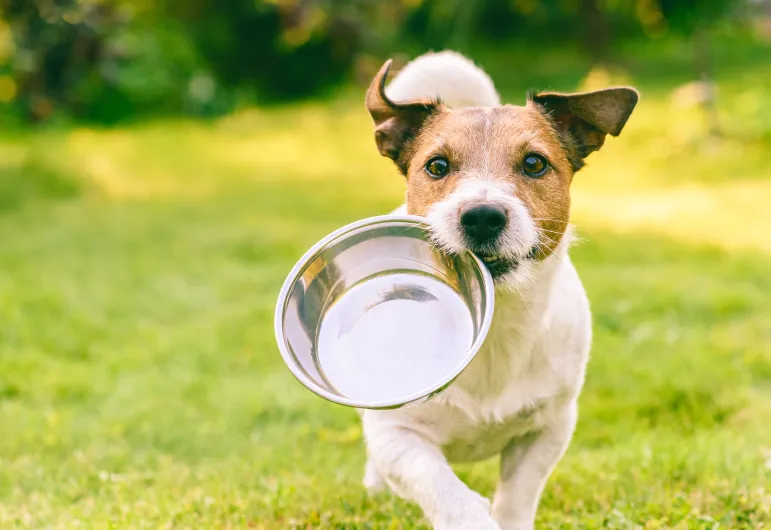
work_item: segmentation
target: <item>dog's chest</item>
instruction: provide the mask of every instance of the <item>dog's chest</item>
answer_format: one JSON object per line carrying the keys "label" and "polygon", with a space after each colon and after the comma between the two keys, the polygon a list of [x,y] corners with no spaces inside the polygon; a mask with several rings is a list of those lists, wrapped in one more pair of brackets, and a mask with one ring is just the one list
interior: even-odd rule
{"label": "dog's chest", "polygon": [[478,421],[460,420],[446,442],[442,445],[442,449],[448,460],[453,462],[476,461],[490,457],[501,452],[510,441],[542,427],[544,422],[543,416],[548,406],[542,403],[531,408],[523,409],[517,414],[506,418],[502,421]]}
{"label": "dog's chest", "polygon": [[565,391],[565,381],[552,352],[537,338],[514,329],[492,329],[488,342],[457,382],[436,399],[431,416],[434,432],[441,433],[438,441],[450,461],[471,461],[486,458],[498,453],[513,439],[542,428],[558,409]]}
{"label": "dog's chest", "polygon": [[542,428],[556,412],[561,402],[562,388],[558,380],[548,368],[535,371],[526,371],[510,381],[500,394],[494,397],[476,397],[452,387],[436,404],[430,416],[431,430],[439,436],[437,440],[448,460],[458,462],[484,459],[501,452],[511,440]]}

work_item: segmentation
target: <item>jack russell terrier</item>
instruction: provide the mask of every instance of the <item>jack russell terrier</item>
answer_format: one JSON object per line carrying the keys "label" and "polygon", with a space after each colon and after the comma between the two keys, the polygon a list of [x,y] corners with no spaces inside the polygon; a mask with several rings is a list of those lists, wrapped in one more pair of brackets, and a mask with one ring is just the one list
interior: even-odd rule
{"label": "jack russell terrier", "polygon": [[[587,156],[602,146],[607,134],[618,136],[639,99],[636,90],[624,87],[574,94],[530,93],[524,106],[502,105],[491,79],[471,61],[455,52],[426,53],[408,64],[386,88],[391,61],[386,62],[374,79],[366,95],[366,105],[374,121],[378,152],[393,160],[406,179],[406,203],[396,211],[426,217],[434,242],[449,253],[471,250],[483,260],[495,281],[496,301],[491,329],[481,350],[451,386],[428,402],[402,409],[360,411],[367,451],[364,485],[373,492],[388,486],[397,494],[418,504],[435,529],[443,530],[531,530],[544,484],[569,444],[577,420],[577,401],[583,382],[591,341],[591,313],[583,286],[567,252],[570,242],[570,184]],[[475,461],[501,454],[499,483],[492,503],[470,489],[454,473],[449,463]]]}

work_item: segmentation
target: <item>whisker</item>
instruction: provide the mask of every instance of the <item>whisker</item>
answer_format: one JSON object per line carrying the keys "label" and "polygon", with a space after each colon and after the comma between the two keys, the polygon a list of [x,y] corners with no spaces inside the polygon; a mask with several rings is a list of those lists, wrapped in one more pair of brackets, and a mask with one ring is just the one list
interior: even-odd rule
{"label": "whisker", "polygon": [[547,232],[559,235],[563,235],[565,233],[563,232],[557,231],[540,228],[536,228],[536,230],[544,232]]}
{"label": "whisker", "polygon": [[548,235],[547,232],[556,234],[561,239],[565,234],[561,232],[552,231],[539,228],[537,228],[539,235],[558,245],[561,242],[555,238]]}
{"label": "whisker", "polygon": [[516,286],[514,286],[515,289],[520,296],[521,299],[526,309],[529,314],[532,314],[532,312],[529,305],[526,300],[524,295],[520,289]]}
{"label": "whisker", "polygon": [[565,221],[549,218],[532,218],[533,221],[549,221],[558,223],[565,224],[565,225],[570,224],[570,221]]}
{"label": "whisker", "polygon": [[427,224],[423,222],[416,222],[415,225],[410,225],[405,227],[400,231],[396,234],[400,235],[403,234],[416,226],[422,228],[427,229],[430,233],[430,225]]}
{"label": "whisker", "polygon": [[[540,249],[543,252],[547,251],[551,253],[551,255],[555,257],[560,263],[564,265],[564,263],[562,259],[551,249],[547,247],[543,246],[539,243],[536,243],[536,247]],[[553,240],[550,241],[554,242]]]}
{"label": "whisker", "polygon": [[401,233],[403,233],[409,230],[415,226],[422,228],[428,229],[430,232],[431,226],[428,222],[419,221],[414,224],[416,225],[412,225],[405,227]]}
{"label": "whisker", "polygon": [[[549,230],[541,228],[535,228],[539,232],[550,233],[554,234],[558,236],[565,236],[566,234],[565,232],[561,232]],[[584,237],[577,235],[574,232],[571,236],[571,241],[588,241]],[[558,243],[554,238],[549,237],[553,242]]]}

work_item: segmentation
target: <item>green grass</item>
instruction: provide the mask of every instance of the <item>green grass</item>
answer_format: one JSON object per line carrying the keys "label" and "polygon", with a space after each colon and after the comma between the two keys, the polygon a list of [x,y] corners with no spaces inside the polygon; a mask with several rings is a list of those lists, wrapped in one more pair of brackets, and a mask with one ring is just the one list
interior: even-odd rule
{"label": "green grass", "polygon": [[[161,122],[120,129],[26,133],[0,141],[0,528],[427,528],[416,507],[387,494],[369,499],[360,484],[364,455],[356,413],[315,397],[295,382],[280,360],[271,331],[276,292],[293,262],[318,238],[347,221],[386,211],[400,202],[402,179],[374,150],[369,120],[359,103],[342,99],[328,103],[241,113],[215,123]],[[537,522],[543,528],[768,528],[771,524],[771,214],[771,100],[763,89],[771,64],[754,58],[740,85],[733,74],[721,79],[722,111],[732,135],[708,144],[693,109],[672,107],[645,67],[625,73],[643,89],[643,103],[621,138],[610,140],[575,180],[575,221],[584,239],[574,250],[575,261],[588,289],[595,315],[595,341],[575,440],[547,487]],[[494,492],[495,460],[457,467],[461,477],[485,495]],[[734,110],[730,103],[745,92],[761,98],[762,112]],[[562,88],[575,88],[585,73],[578,67]]]}

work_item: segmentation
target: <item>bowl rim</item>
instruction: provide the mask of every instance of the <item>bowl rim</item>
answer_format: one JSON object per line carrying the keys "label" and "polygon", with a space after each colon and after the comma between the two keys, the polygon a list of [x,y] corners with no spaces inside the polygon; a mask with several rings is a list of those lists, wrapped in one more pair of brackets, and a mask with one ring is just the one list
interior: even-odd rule
{"label": "bowl rim", "polygon": [[307,266],[319,253],[345,234],[370,226],[388,223],[399,222],[425,227],[427,218],[408,214],[389,214],[365,218],[348,224],[328,234],[306,251],[293,267],[282,284],[277,301],[274,317],[274,328],[275,336],[283,361],[295,378],[313,393],[331,402],[346,406],[363,409],[391,409],[422,401],[438,393],[455,380],[474,358],[484,342],[491,326],[494,309],[495,289],[491,274],[480,258],[470,251],[466,251],[481,273],[483,289],[485,293],[484,316],[475,339],[467,351],[464,360],[457,365],[454,370],[431,386],[402,398],[394,400],[361,401],[347,398],[320,388],[294,361],[285,340],[283,323],[286,307],[291,290]]}

